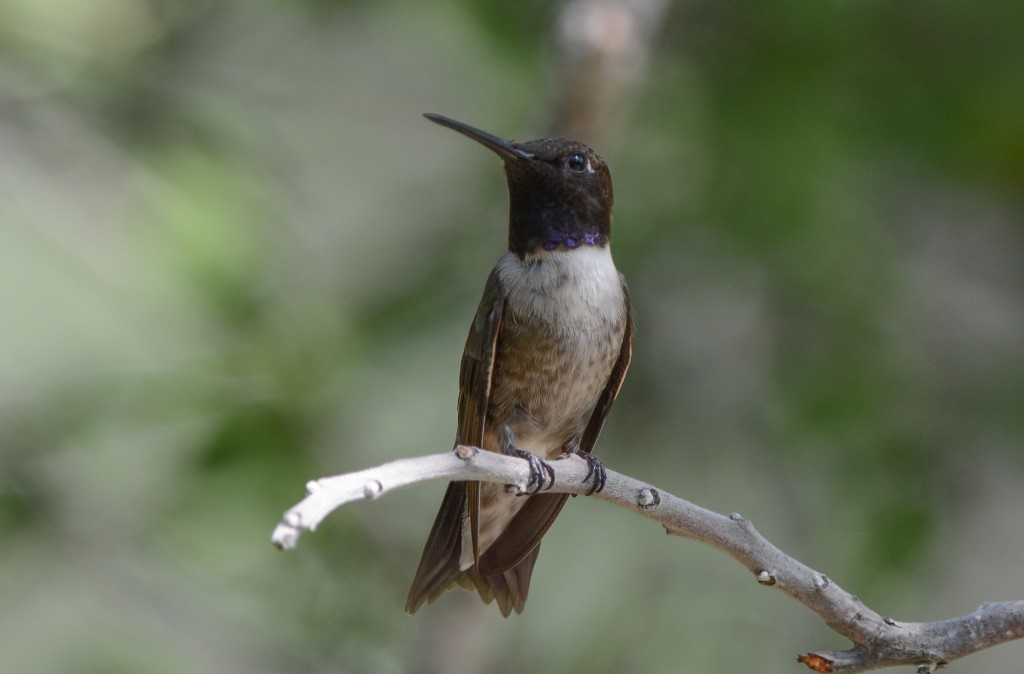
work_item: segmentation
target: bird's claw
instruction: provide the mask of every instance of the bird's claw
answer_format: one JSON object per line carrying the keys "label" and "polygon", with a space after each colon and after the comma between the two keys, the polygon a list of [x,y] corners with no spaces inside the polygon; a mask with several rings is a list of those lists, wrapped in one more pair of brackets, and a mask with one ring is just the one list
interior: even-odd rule
{"label": "bird's claw", "polygon": [[514,433],[508,425],[502,427],[501,431],[499,449],[502,454],[526,460],[529,465],[529,476],[524,493],[528,495],[536,494],[541,491],[553,487],[555,482],[555,471],[551,465],[537,456],[516,446]]}
{"label": "bird's claw", "polygon": [[504,426],[501,431],[500,442],[500,450],[502,454],[526,460],[529,465],[529,476],[524,494],[533,495],[546,488],[551,488],[555,482],[555,471],[551,465],[528,451],[523,450],[516,446],[514,433],[508,426]]}
{"label": "bird's claw", "polygon": [[542,460],[529,452],[524,452],[527,456],[522,457],[528,461],[530,473],[527,485],[526,493],[531,495],[535,494],[546,488],[553,487],[555,480],[555,475],[553,467],[547,462]]}
{"label": "bird's claw", "polygon": [[592,480],[591,486],[586,493],[588,496],[603,490],[607,479],[607,471],[602,461],[598,458],[589,453],[578,450],[574,453],[588,463],[588,471],[583,481]]}
{"label": "bird's claw", "polygon": [[503,454],[526,460],[529,465],[529,476],[524,493],[528,495],[532,495],[552,487],[555,481],[555,470],[550,464],[531,453],[513,446],[504,448]]}

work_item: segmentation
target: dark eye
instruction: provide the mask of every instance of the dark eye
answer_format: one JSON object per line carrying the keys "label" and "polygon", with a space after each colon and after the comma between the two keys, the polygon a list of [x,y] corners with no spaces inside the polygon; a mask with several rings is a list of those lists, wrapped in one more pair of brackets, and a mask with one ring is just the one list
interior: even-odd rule
{"label": "dark eye", "polygon": [[588,161],[584,155],[579,153],[575,153],[568,156],[566,164],[571,171],[580,172],[586,171],[589,165]]}

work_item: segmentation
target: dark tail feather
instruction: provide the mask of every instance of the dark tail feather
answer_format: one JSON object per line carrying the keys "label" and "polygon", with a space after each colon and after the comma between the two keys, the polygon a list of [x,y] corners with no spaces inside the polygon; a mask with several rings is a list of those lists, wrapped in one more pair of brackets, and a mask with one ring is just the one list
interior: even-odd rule
{"label": "dark tail feather", "polygon": [[472,567],[464,571],[459,570],[462,546],[462,530],[466,507],[467,482],[450,482],[427,541],[407,599],[405,610],[414,614],[424,602],[431,603],[448,590],[458,586],[477,591],[485,604],[497,600],[500,611],[506,618],[513,611],[521,613],[528,595],[530,579],[539,551],[539,545],[517,565],[496,575],[482,576]]}
{"label": "dark tail feather", "polygon": [[534,566],[539,553],[539,544],[531,553],[516,566],[496,575],[484,576],[479,575],[473,567],[462,573],[465,577],[469,578],[485,603],[490,603],[492,599],[497,601],[499,609],[504,617],[508,617],[512,612],[522,613],[528,595],[530,582]]}
{"label": "dark tail feather", "polygon": [[521,564],[525,563],[530,556],[536,557],[535,549],[546,532],[560,512],[568,498],[568,494],[541,494],[530,496],[502,533],[477,560],[477,568],[482,572],[488,574],[500,574]]}
{"label": "dark tail feather", "polygon": [[415,613],[425,600],[432,602],[452,585],[459,573],[461,549],[462,526],[466,504],[467,482],[450,482],[426,542],[407,600],[406,609],[407,613]]}

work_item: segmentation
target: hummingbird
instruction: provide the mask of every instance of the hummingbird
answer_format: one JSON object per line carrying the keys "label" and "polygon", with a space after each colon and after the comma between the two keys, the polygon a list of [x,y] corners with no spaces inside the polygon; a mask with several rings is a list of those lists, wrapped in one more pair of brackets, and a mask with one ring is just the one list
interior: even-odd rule
{"label": "hummingbird", "polygon": [[476,591],[485,603],[496,601],[503,616],[523,612],[541,540],[567,501],[568,494],[543,493],[555,480],[550,461],[575,453],[588,462],[589,494],[604,488],[606,469],[591,453],[623,381],[631,358],[633,327],[626,281],[614,265],[609,247],[614,194],[609,169],[600,156],[581,142],[559,138],[512,142],[441,115],[429,113],[424,117],[477,141],[498,155],[504,164],[510,200],[508,248],[489,275],[465,345],[460,368],[456,443],[526,459],[531,466],[525,494],[511,493],[501,484],[469,481],[450,482],[425,545],[405,606],[410,614],[457,586]]}

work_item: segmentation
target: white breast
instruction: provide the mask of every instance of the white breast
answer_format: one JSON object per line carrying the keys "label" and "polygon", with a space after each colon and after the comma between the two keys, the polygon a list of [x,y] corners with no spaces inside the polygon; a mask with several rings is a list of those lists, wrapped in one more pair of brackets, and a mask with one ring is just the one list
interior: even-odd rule
{"label": "white breast", "polygon": [[549,325],[557,331],[588,331],[622,321],[625,309],[623,287],[611,256],[610,247],[585,246],[574,250],[540,251],[521,260],[514,253],[508,253],[499,260],[497,269],[513,313],[526,319],[538,320]]}

